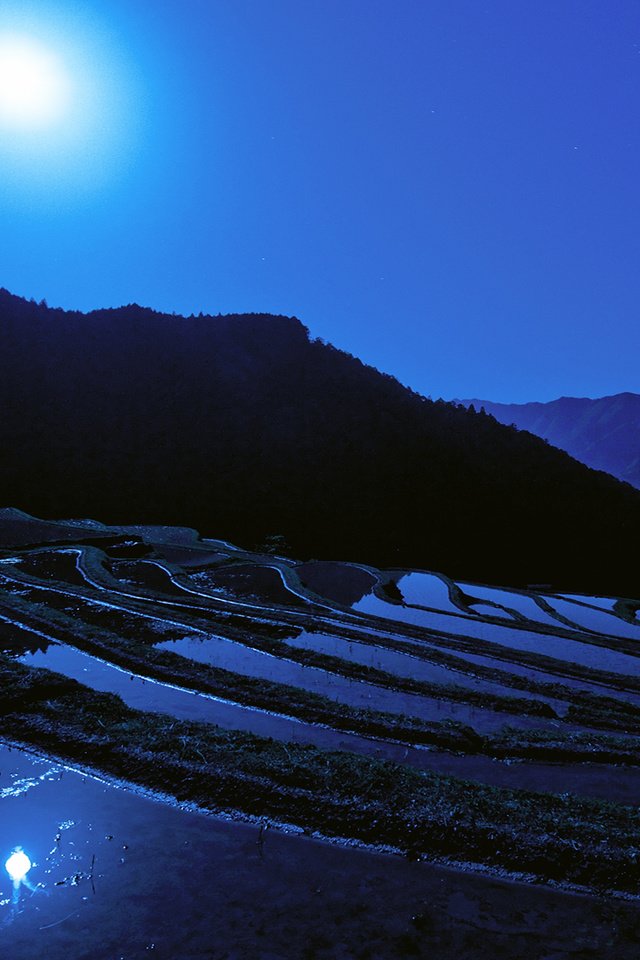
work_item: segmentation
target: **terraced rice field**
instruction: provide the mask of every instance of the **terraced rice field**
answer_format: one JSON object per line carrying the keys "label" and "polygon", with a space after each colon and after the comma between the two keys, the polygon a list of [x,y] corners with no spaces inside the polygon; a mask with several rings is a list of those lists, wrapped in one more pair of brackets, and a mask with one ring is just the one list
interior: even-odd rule
{"label": "terraced rice field", "polygon": [[[109,528],[83,523],[49,525],[13,511],[0,513],[0,665],[4,707],[0,711],[0,737],[77,761],[205,805],[289,822],[368,843],[379,841],[420,858],[442,856],[551,879],[639,894],[636,849],[640,849],[636,806],[640,784],[640,624],[634,622],[632,598],[570,597],[455,582],[438,572],[382,571],[349,563],[305,562],[248,552],[181,528],[143,527]],[[424,821],[408,818],[426,789],[430,790]],[[345,820],[335,812],[342,803],[352,811]],[[246,786],[259,757],[262,772]]]}

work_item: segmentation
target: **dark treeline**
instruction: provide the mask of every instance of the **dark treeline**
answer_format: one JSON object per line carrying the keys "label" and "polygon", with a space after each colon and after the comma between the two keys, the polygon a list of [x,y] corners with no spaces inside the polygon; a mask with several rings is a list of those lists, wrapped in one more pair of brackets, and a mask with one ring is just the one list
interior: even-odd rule
{"label": "dark treeline", "polygon": [[51,309],[1,292],[0,296],[1,418],[0,502],[46,517],[90,516],[106,522],[153,522],[194,526],[204,534],[253,545],[281,535],[294,556],[354,559],[375,564],[439,569],[459,575],[514,584],[540,582],[633,595],[640,593],[639,577],[623,563],[624,548],[640,535],[640,493],[608,476],[591,471],[538,438],[497,423],[491,416],[420,396],[353,357],[310,337],[297,319],[263,315],[182,318],[159,314],[135,305],[83,315]]}

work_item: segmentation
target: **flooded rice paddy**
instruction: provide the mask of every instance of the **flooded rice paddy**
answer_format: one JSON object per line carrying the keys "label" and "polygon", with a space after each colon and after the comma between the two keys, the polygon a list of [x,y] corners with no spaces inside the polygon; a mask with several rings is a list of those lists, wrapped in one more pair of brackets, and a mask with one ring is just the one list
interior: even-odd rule
{"label": "flooded rice paddy", "polygon": [[580,603],[553,596],[543,597],[551,607],[563,618],[569,621],[578,628],[596,632],[611,636],[640,640],[640,624],[634,624],[628,623],[613,613],[603,611],[590,606],[586,603]]}
{"label": "flooded rice paddy", "polygon": [[458,585],[468,599],[473,605],[472,610],[478,610],[473,598],[488,600],[521,614],[527,620],[556,627],[559,621],[546,611],[536,602],[535,598],[513,591],[507,591],[475,584],[459,582]]}
{"label": "flooded rice paddy", "polygon": [[[11,550],[5,545],[0,566],[0,655],[3,665],[17,664],[77,681],[91,691],[113,694],[134,710],[269,737],[284,749],[290,742],[381,759],[490,786],[597,798],[635,806],[640,795],[640,722],[631,708],[640,706],[640,656],[633,656],[640,628],[615,614],[616,598],[561,596],[453,582],[435,572],[379,571],[352,564],[314,561],[303,564],[245,552],[223,541],[202,541],[189,529],[119,527],[132,541],[109,549],[80,543]],[[422,916],[428,902],[442,903],[445,914],[430,913],[434,942],[478,959],[492,942],[495,956],[546,956],[569,957],[573,948],[554,906],[564,895],[530,891],[528,932],[540,908],[538,938],[528,955],[514,918],[508,939],[501,939],[514,885],[365,853],[271,832],[266,842],[257,825],[229,823],[157,802],[83,775],[53,761],[0,747],[0,852],[22,845],[33,861],[28,884],[15,890],[6,874],[0,883],[0,935],[10,957],[147,957],[305,957],[307,932],[318,938],[314,957],[357,957],[355,944],[368,936],[375,957],[423,956],[411,917]],[[611,927],[578,898],[561,902],[594,950],[611,949]],[[491,738],[567,744],[565,760],[490,751]],[[467,747],[416,745],[406,732],[420,722],[463,733]],[[200,670],[232,678],[226,695],[196,690]],[[388,733],[375,735],[348,727],[349,717],[386,717]],[[624,757],[614,764],[604,760],[601,742],[624,739]],[[571,754],[571,737],[578,734],[596,753]],[[261,690],[255,705],[241,700],[239,689]],[[173,680],[156,672],[159,663],[176,667]],[[322,721],[304,713],[317,703],[322,705]],[[123,948],[124,924],[137,932]],[[629,945],[621,938],[615,955],[623,958]],[[331,946],[322,948],[322,929],[329,929]],[[494,909],[503,918],[498,926],[487,919]],[[586,694],[593,695],[581,720]]]}
{"label": "flooded rice paddy", "polygon": [[[471,725],[479,731],[499,730],[506,724],[504,716],[489,710],[391,690],[360,680],[354,680],[326,670],[297,663],[218,638],[206,640],[185,638],[158,644],[158,648],[170,651],[195,661],[234,670],[244,675],[278,681],[312,693],[318,693],[332,700],[357,708],[368,708],[415,717],[425,720],[440,720],[447,718]],[[532,722],[528,718],[523,721],[527,726],[545,726],[541,721]],[[447,682],[452,682],[451,675]]]}
{"label": "flooded rice paddy", "polygon": [[446,580],[434,574],[412,572],[401,576],[396,582],[397,587],[401,594],[406,604],[428,607],[453,612],[462,612],[451,600],[449,586]]}
{"label": "flooded rice paddy", "polygon": [[[594,682],[593,670],[620,677],[620,685],[638,683],[638,692],[628,688],[619,694],[621,703],[638,703],[640,696],[640,658],[610,643],[569,629],[558,621],[553,633],[535,594],[464,583],[458,585],[472,615],[465,614],[451,601],[453,583],[435,573],[403,572],[392,579],[404,600],[430,607],[425,609],[385,600],[374,592],[385,577],[377,571],[355,565],[317,562],[279,568],[274,557],[264,557],[264,564],[217,540],[218,558],[226,549],[230,561],[192,572],[161,558],[103,560],[99,551],[85,548],[42,549],[17,556],[2,566],[6,593],[27,596],[29,585],[37,586],[40,606],[48,588],[57,609],[68,593],[67,613],[95,598],[106,606],[106,626],[133,642],[141,630],[155,650],[173,654],[176,662],[209,667],[317,696],[350,709],[375,711],[428,722],[453,721],[484,735],[513,725],[523,730],[555,729],[558,719],[533,716],[517,707],[518,701],[538,701],[561,719],[570,705],[543,687],[561,682],[566,689],[615,696],[611,683]],[[112,692],[133,708],[218,724],[229,729],[251,730],[262,735],[328,745],[345,742],[347,734],[288,717],[286,708],[252,708],[223,696],[211,696],[155,679],[152,674],[110,663],[107,650],[96,657],[73,640],[68,644],[54,630],[48,635],[53,642],[24,651],[20,662],[60,673],[96,690]],[[273,623],[280,643],[273,653],[261,646],[261,638],[216,631],[219,606],[230,600],[240,611],[245,596],[253,623]],[[156,549],[209,550],[211,544],[199,542],[193,531],[132,527],[120,532],[163,538]],[[180,592],[173,579],[183,579],[201,590],[193,615],[184,604],[171,607],[170,592]],[[161,621],[153,622],[154,591],[165,595]],[[409,682],[428,684],[428,694],[401,688]],[[619,617],[593,608],[589,611],[623,624]],[[317,618],[310,603],[328,601]],[[355,621],[341,611],[344,605],[358,615]],[[292,569],[299,586],[287,589]],[[565,605],[582,611],[585,606],[566,600]],[[320,660],[305,662],[304,654],[319,655]],[[444,664],[437,659],[442,652],[451,654]],[[570,666],[571,677],[563,676],[563,664]],[[137,585],[135,596],[127,589],[129,582]],[[144,587],[150,591],[148,604],[144,604]],[[113,608],[113,625],[109,626],[108,609]],[[332,598],[342,597],[331,613]],[[531,691],[522,680],[539,685]],[[516,621],[508,610],[515,610],[521,619]],[[0,621],[3,634],[12,631]],[[546,658],[538,667],[535,656]]]}
{"label": "flooded rice paddy", "polygon": [[391,958],[434,955],[481,960],[488,951],[497,958],[568,957],[576,938],[595,956],[605,956],[610,948],[620,960],[633,958],[636,912],[622,903],[613,914],[599,900],[456,871],[425,863],[413,863],[389,855],[342,847],[272,829],[261,832],[260,824],[235,822],[184,810],[91,777],[56,762],[0,745],[0,853],[4,856],[19,844],[33,863],[25,880],[16,891],[6,873],[0,876],[0,938],[5,956],[20,960],[46,956],[48,960],[147,960],[149,956],[165,960],[304,958],[358,957],[366,943],[370,957]]}
{"label": "flooded rice paddy", "polygon": [[[353,609],[361,613],[430,630],[476,638],[484,642],[540,654],[580,665],[627,675],[640,676],[640,657],[628,655],[612,648],[592,645],[588,636],[581,640],[535,631],[535,623],[530,623],[527,629],[516,629],[511,624],[505,625],[478,618],[451,615],[396,606],[371,595],[355,604]],[[494,618],[493,608],[485,608],[485,614]],[[558,634],[563,626],[567,626],[558,622]]]}

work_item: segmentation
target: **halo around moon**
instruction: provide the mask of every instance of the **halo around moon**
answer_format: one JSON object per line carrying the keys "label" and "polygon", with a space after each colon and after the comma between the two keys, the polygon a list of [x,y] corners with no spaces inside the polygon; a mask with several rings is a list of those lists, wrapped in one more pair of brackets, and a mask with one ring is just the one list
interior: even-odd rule
{"label": "halo around moon", "polygon": [[89,197],[109,188],[135,170],[137,158],[146,143],[148,106],[152,101],[146,76],[136,64],[136,47],[125,17],[120,32],[99,18],[91,3],[81,5],[74,0],[1,0],[0,11],[0,207],[54,212],[75,209]]}
{"label": "halo around moon", "polygon": [[33,132],[49,130],[64,122],[72,101],[72,81],[63,59],[56,51],[39,40],[26,35],[0,34],[0,127],[6,131]]}

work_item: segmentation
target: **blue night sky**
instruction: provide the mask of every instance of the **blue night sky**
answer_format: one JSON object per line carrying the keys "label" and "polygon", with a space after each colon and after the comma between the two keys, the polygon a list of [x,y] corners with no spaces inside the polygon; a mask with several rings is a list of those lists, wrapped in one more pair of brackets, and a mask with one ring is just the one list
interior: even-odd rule
{"label": "blue night sky", "polygon": [[640,391],[637,370],[640,240],[640,7],[636,0],[250,0],[25,0],[6,2],[0,14],[0,29],[30,33],[60,52],[74,84],[75,112],[65,128],[38,136],[1,131],[0,154],[0,287],[59,306],[83,309],[137,302],[168,312],[271,312],[297,315],[318,336],[346,349],[427,395],[519,401]]}

